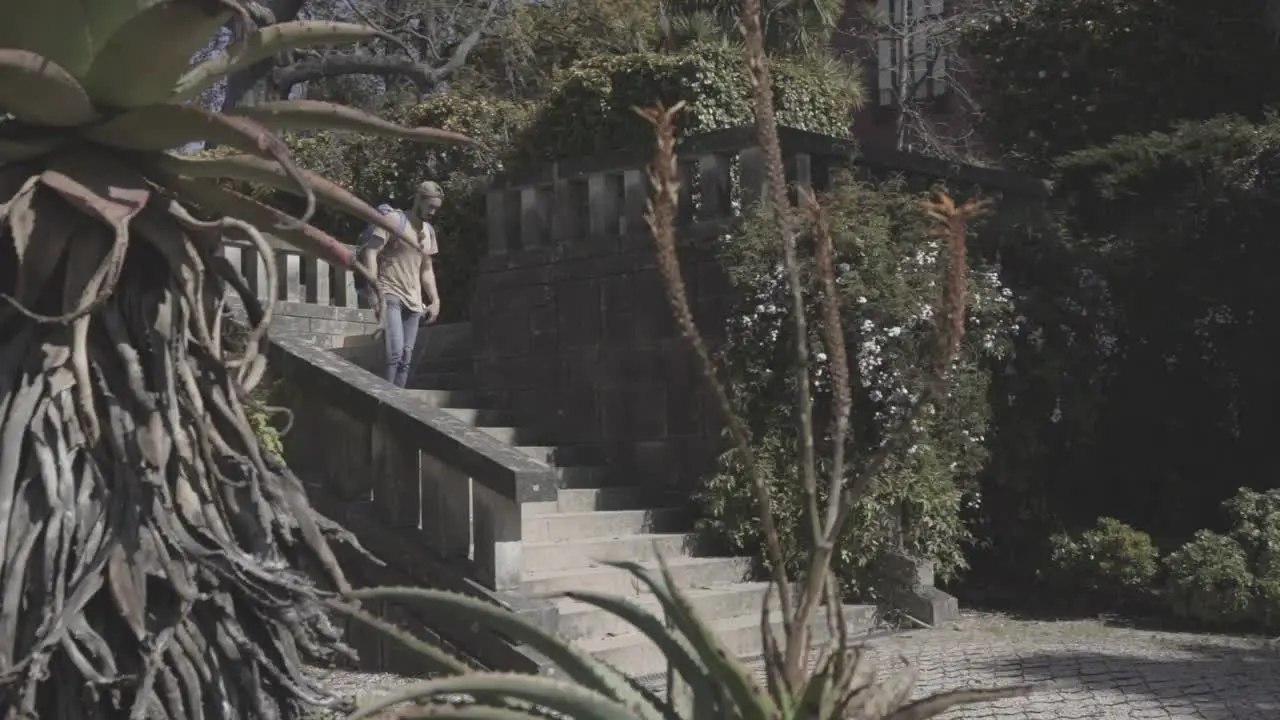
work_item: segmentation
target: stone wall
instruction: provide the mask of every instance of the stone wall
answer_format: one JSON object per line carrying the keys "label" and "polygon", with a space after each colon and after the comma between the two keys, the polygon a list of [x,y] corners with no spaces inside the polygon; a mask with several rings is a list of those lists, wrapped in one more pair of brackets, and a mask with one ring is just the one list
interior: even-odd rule
{"label": "stone wall", "polygon": [[[488,257],[482,263],[473,318],[477,355],[475,366],[477,384],[494,404],[509,408],[547,428],[559,444],[601,444],[615,471],[610,480],[623,485],[642,477],[657,491],[684,486],[713,456],[719,426],[713,405],[704,398],[705,386],[685,342],[675,331],[650,240],[632,239],[564,254],[539,249]],[[691,249],[685,260],[684,274],[700,326],[713,332],[723,316],[728,284],[710,252]]]}
{"label": "stone wall", "polygon": [[[643,213],[648,196],[643,153],[617,154],[551,165],[523,176],[494,179],[489,196],[489,255],[481,264],[472,316],[478,386],[490,394],[490,400],[552,427],[559,442],[599,443],[604,446],[620,484],[637,482],[658,492],[686,494],[722,449],[721,418],[685,342],[674,326]],[[679,150],[683,178],[680,220],[683,275],[696,322],[713,344],[723,329],[730,302],[728,281],[716,260],[715,245],[740,218],[740,210],[760,197],[764,179],[763,156],[749,128],[684,139]],[[984,195],[1002,198],[1002,209],[1044,201],[1047,185],[1036,179],[988,169],[966,167],[895,151],[873,150],[857,153],[845,142],[783,128],[788,179],[799,186],[824,190],[836,169],[847,166],[870,177],[901,172],[921,188],[943,179],[960,198],[980,187]]]}

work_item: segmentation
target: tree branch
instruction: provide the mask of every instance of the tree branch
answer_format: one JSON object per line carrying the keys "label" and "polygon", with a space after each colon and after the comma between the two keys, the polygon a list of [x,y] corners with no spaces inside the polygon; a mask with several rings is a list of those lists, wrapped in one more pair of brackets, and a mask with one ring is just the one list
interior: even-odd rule
{"label": "tree branch", "polygon": [[407,56],[378,55],[368,51],[324,55],[305,58],[293,63],[275,68],[272,72],[272,84],[284,97],[297,84],[346,75],[361,74],[389,77],[403,77],[414,83],[420,93],[428,93],[450,78],[464,66],[469,55],[488,28],[499,5],[499,0],[490,0],[484,17],[473,31],[460,42],[447,62],[436,68]]}

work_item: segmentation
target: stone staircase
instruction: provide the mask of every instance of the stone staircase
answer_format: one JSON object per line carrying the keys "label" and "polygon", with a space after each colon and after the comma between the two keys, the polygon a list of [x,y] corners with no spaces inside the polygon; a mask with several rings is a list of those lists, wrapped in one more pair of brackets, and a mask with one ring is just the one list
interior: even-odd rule
{"label": "stone staircase", "polygon": [[[628,597],[648,608],[657,609],[657,603],[628,573],[601,564],[608,561],[636,561],[655,567],[655,551],[661,554],[703,618],[711,619],[725,647],[742,657],[757,655],[761,651],[760,616],[766,583],[746,581],[750,560],[740,557],[700,557],[694,554],[693,518],[687,508],[648,502],[641,486],[612,484],[598,447],[560,444],[505,410],[484,407],[471,381],[469,328],[461,324],[427,330],[425,347],[410,392],[556,469],[561,484],[556,501],[524,503],[522,532],[525,573],[522,589],[530,596],[552,596],[570,590],[588,590]],[[555,630],[562,637],[635,677],[666,671],[658,649],[623,622],[605,612],[565,598],[555,598],[560,615]],[[845,612],[851,628],[868,628],[873,620],[873,607],[847,606]],[[820,641],[826,633],[825,618],[814,631]]]}

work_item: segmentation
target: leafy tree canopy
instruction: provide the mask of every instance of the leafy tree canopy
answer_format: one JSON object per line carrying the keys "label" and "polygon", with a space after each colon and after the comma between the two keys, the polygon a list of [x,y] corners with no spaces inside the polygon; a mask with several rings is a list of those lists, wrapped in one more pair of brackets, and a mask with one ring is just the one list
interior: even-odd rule
{"label": "leafy tree canopy", "polygon": [[1118,135],[1163,130],[1179,119],[1204,119],[1220,113],[1237,113],[1259,120],[1264,108],[1280,99],[1280,86],[1262,79],[1280,60],[1280,49],[1267,1],[1207,2],[1200,0],[999,0],[992,15],[973,24],[966,38],[981,80],[987,137],[1002,149],[1035,166],[1070,151],[1105,142]]}

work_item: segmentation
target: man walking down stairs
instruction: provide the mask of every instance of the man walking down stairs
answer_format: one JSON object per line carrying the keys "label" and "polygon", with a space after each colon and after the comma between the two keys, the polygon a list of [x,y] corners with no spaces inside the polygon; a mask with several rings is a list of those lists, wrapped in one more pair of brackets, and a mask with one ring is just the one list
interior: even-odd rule
{"label": "man walking down stairs", "polygon": [[[552,595],[571,590],[589,590],[627,597],[654,610],[658,605],[626,572],[601,564],[608,561],[634,561],[654,565],[655,552],[662,553],[675,577],[702,617],[710,619],[728,649],[746,658],[761,652],[760,614],[767,583],[749,581],[749,557],[699,557],[693,553],[693,519],[688,508],[648,502],[642,488],[634,484],[614,484],[597,447],[562,446],[506,411],[480,407],[470,373],[470,325],[459,323],[423,329],[431,335],[408,391],[554,468],[561,481],[557,500],[523,504],[523,553],[525,572],[522,590],[529,595]],[[666,663],[657,648],[617,618],[601,610],[558,597],[559,620],[556,630],[566,640],[636,677],[664,671]],[[874,610],[864,605],[845,608],[851,627],[870,627]],[[826,628],[825,617],[815,630],[819,641]]]}

